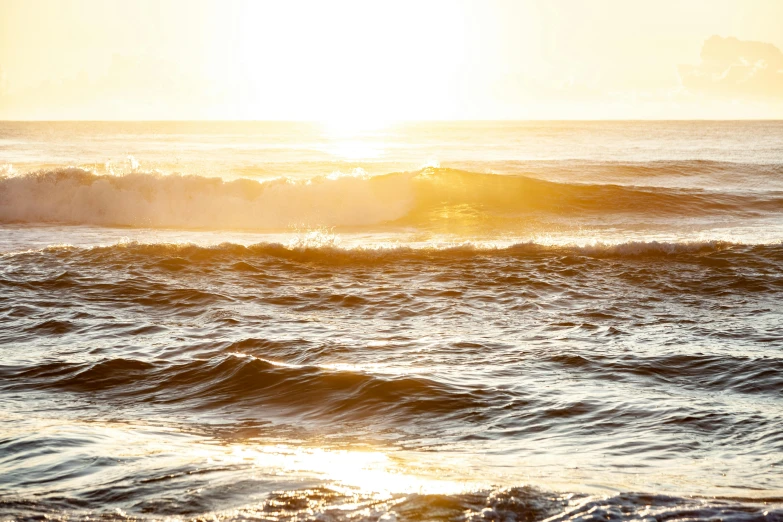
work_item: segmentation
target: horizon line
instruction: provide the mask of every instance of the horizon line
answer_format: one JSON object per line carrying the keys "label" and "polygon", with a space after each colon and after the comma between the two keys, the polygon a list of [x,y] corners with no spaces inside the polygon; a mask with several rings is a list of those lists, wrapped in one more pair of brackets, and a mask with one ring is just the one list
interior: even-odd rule
{"label": "horizon line", "polygon": [[[539,118],[517,119],[416,119],[382,120],[377,123],[381,125],[389,125],[405,123],[501,123],[524,122],[680,122],[783,122],[783,118],[630,118],[609,118],[597,119],[581,118],[565,119],[561,118],[553,119]],[[320,119],[208,119],[0,119],[0,123],[301,123],[324,124],[334,123],[336,120]]]}

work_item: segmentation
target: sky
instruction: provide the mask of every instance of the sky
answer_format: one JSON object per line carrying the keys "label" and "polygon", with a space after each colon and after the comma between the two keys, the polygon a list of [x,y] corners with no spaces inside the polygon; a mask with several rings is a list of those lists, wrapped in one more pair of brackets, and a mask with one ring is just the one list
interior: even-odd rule
{"label": "sky", "polygon": [[385,1],[321,0],[305,1],[197,0],[0,0],[0,119],[167,120],[317,120],[337,122],[367,122],[393,120],[514,119],[783,119],[783,0],[403,0]]}

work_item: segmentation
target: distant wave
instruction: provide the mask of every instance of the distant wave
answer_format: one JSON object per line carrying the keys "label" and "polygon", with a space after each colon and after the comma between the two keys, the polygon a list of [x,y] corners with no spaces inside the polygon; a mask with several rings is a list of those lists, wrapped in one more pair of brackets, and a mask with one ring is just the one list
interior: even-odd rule
{"label": "distant wave", "polygon": [[500,175],[436,168],[371,177],[361,176],[323,177],[305,180],[280,179],[262,182],[246,179],[227,181],[218,178],[135,172],[119,176],[101,175],[79,168],[71,167],[17,175],[0,175],[0,222],[80,224],[139,227],[206,229],[279,230],[294,227],[369,227],[387,224],[411,226],[433,226],[455,222],[487,222],[526,219],[538,215],[577,216],[587,214],[624,214],[643,217],[666,216],[693,216],[729,213],[733,215],[778,212],[783,208],[783,191],[747,193],[715,192],[694,189],[555,182],[521,176]]}
{"label": "distant wave", "polygon": [[777,183],[783,173],[783,163],[745,163],[709,160],[663,160],[630,162],[608,161],[575,160],[528,160],[459,162],[448,166],[453,167],[457,165],[464,170],[478,170],[482,168],[490,168],[495,171],[520,173],[547,179],[560,179],[567,178],[591,181],[599,180],[603,181],[614,180],[623,184],[644,179],[658,186],[661,178],[672,180],[678,178],[685,180],[699,177],[733,185],[741,184],[749,179],[754,182]]}

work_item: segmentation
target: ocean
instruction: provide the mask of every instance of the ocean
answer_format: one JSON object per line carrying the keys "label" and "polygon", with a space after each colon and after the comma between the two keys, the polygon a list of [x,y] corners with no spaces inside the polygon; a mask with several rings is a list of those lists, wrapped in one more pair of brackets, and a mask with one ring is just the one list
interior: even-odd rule
{"label": "ocean", "polygon": [[228,520],[415,521],[783,520],[783,121],[617,122],[478,122],[398,123],[377,127],[276,122],[0,122],[0,520]]}

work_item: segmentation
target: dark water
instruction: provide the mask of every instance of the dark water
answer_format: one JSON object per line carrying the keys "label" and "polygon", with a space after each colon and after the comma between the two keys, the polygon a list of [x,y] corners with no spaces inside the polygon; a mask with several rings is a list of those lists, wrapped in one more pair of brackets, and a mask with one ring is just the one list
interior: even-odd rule
{"label": "dark water", "polygon": [[[355,173],[329,172],[341,158],[319,159],[322,172],[273,180],[246,175],[211,178],[189,169],[208,148],[206,164],[238,173],[254,152],[277,169],[291,169],[296,133],[282,126],[277,139],[289,146],[275,156],[251,128],[200,127],[187,136],[161,123],[142,133],[134,124],[77,125],[71,139],[43,124],[5,124],[0,188],[0,519],[418,520],[783,520],[783,183],[782,124],[617,123],[491,127],[419,128],[345,137],[310,137],[324,150],[385,150],[379,157],[344,160]],[[192,152],[182,172],[164,166],[152,144]],[[123,138],[135,158],[121,173],[105,167]],[[442,166],[410,167],[422,150],[437,155]],[[204,143],[244,146],[241,161]],[[520,158],[519,144],[537,145],[535,158]],[[54,161],[67,150],[81,161]]]}

